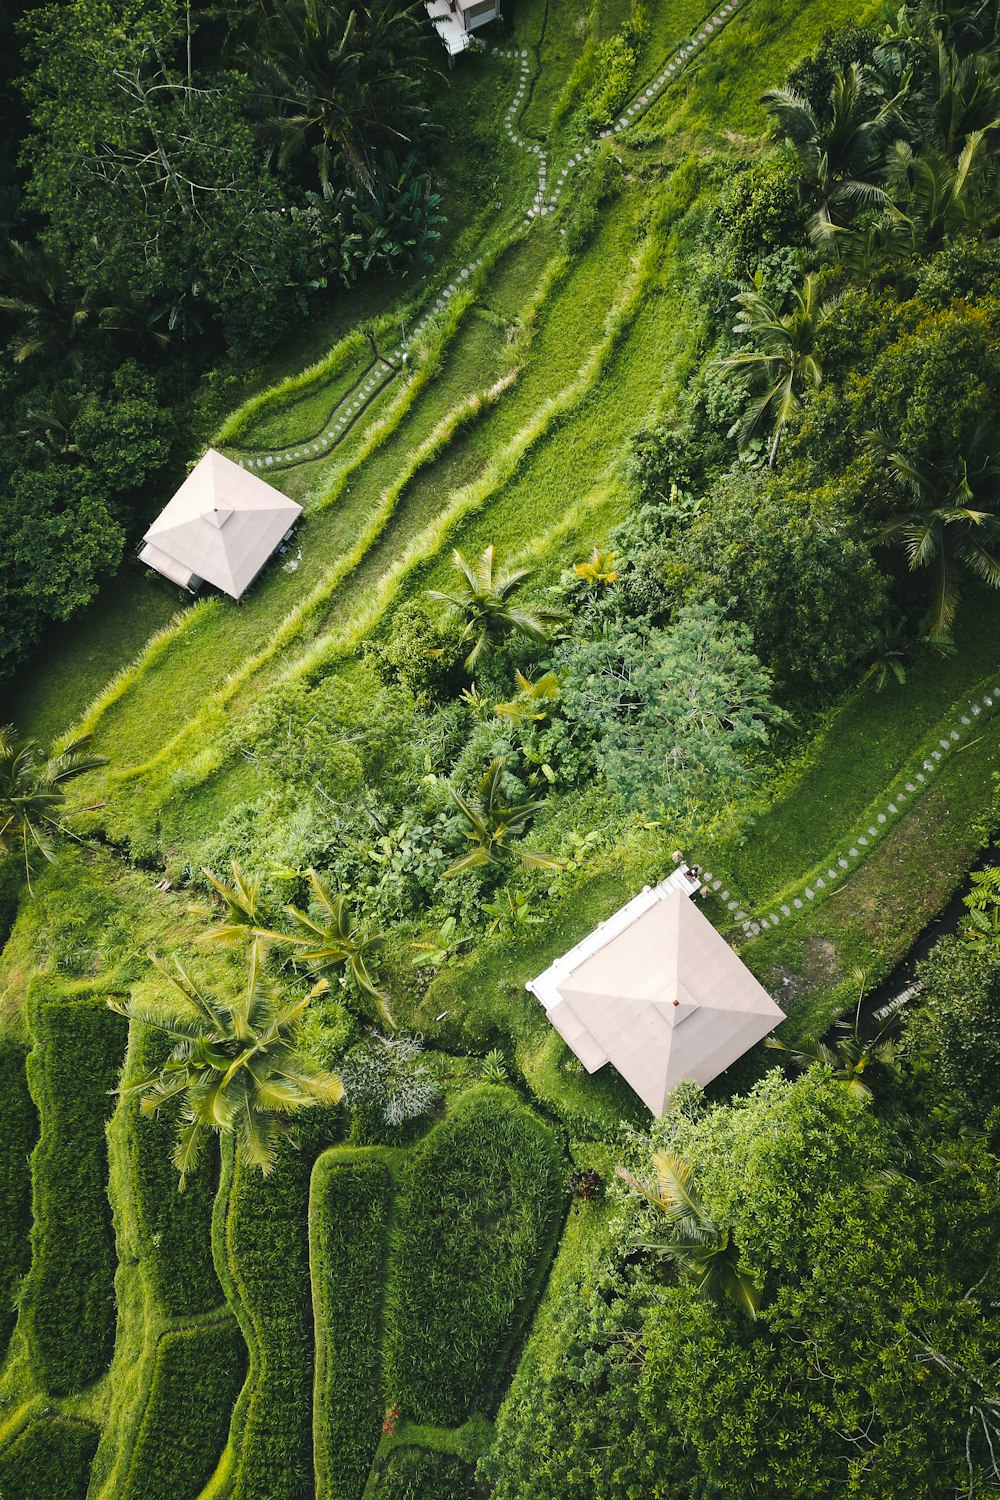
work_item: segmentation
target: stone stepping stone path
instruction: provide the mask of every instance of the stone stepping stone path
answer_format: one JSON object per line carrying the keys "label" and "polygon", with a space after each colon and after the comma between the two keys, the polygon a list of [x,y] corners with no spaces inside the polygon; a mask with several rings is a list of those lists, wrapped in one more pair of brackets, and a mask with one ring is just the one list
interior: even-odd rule
{"label": "stone stepping stone path", "polygon": [[811,872],[782,903],[752,917],[747,915],[723,888],[723,882],[709,871],[702,873],[702,884],[711,889],[734,915],[734,921],[742,925],[748,936],[755,936],[781,925],[843,883],[879,839],[892,828],[913,801],[925,790],[948,755],[978,735],[983,722],[1000,706],[1000,686],[999,682],[978,694],[940,733],[934,745],[926,750],[920,762],[893,782],[881,806],[870,815],[871,821],[837,852],[819,874]]}
{"label": "stone stepping stone path", "polygon": [[[361,384],[350,391],[336,408],[321,433],[311,440],[282,450],[238,458],[240,466],[258,472],[286,468],[313,460],[333,450],[374,399],[408,362],[408,349],[402,343],[372,367]],[[496,48],[492,55],[512,60],[517,70],[515,92],[504,116],[504,130],[510,142],[536,159],[537,189],[523,219],[526,225],[555,211],[569,177],[593,155],[594,144],[585,145],[571,157],[549,190],[549,159],[543,146],[520,135],[516,125],[525,101],[530,73],[528,49]],[[658,76],[643,88],[613,127],[601,133],[603,138],[614,137],[634,124],[679,74],[690,59],[747,0],[729,0],[702,25],[701,29],[680,47]],[[482,256],[463,265],[424,312],[414,327],[412,336],[417,339],[482,265]]]}
{"label": "stone stepping stone path", "polygon": [[[257,472],[288,467],[313,460],[334,449],[375,398],[405,367],[409,359],[408,347],[402,343],[371,367],[360,384],[352,388],[334,410],[322,432],[315,438],[287,449],[238,459],[240,466]],[[482,263],[481,258],[467,262],[438,294],[433,303],[423,313],[412,329],[411,338],[418,338],[464,285],[471,279]]]}

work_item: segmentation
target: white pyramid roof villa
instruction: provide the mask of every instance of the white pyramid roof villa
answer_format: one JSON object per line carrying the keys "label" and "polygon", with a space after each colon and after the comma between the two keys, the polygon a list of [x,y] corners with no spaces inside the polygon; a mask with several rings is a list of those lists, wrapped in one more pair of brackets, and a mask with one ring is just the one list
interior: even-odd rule
{"label": "white pyramid roof villa", "polygon": [[139,559],[174,582],[192,591],[205,581],[232,597],[238,600],[288,534],[302,512],[303,507],[213,449],[208,450],[146,533]]}
{"label": "white pyramid roof villa", "polygon": [[697,877],[683,865],[662,883],[641,893],[526,987],[544,1004],[549,1020],[591,1073],[610,1061],[655,1115],[663,1114],[670,1091],[681,1081],[690,1078],[705,1086],[784,1020],[784,1014],[692,899],[699,886]]}

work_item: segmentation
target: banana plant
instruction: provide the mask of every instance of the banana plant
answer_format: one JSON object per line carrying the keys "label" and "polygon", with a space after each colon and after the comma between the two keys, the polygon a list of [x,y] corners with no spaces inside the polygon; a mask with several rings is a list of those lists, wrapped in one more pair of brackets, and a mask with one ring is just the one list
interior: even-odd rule
{"label": "banana plant", "polygon": [[518,669],[515,674],[517,691],[511,700],[495,704],[494,714],[519,724],[530,722],[543,722],[548,716],[559,695],[559,678],[551,669],[533,682]]}
{"label": "banana plant", "polygon": [[525,830],[532,817],[545,806],[544,799],[535,799],[514,804],[505,802],[502,787],[505,761],[498,756],[488,766],[479,784],[477,797],[474,801],[466,798],[450,786],[449,791],[466,824],[465,837],[472,847],[449,866],[443,873],[446,878],[486,865],[506,866],[513,858],[531,868],[562,870],[562,862],[547,854],[518,846],[514,842]]}
{"label": "banana plant", "polygon": [[255,929],[255,937],[289,948],[293,961],[321,974],[331,970],[343,971],[351,976],[360,991],[375,1003],[384,1022],[391,1027],[395,1026],[385,995],[378,987],[368,967],[370,959],[384,947],[386,937],[371,927],[357,922],[347,897],[341,893],[331,893],[311,868],[306,875],[311,895],[311,905],[316,914],[290,904],[283,908],[299,931],[293,932]]}

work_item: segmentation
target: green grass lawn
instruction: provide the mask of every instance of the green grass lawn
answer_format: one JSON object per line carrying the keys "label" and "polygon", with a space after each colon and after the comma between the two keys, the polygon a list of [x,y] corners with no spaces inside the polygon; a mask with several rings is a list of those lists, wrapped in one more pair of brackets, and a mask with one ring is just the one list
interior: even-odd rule
{"label": "green grass lawn", "polygon": [[835,849],[839,842],[856,830],[863,812],[909,763],[917,747],[936,723],[1000,662],[996,631],[1000,616],[1000,601],[995,594],[981,590],[969,592],[956,626],[957,655],[946,657],[925,652],[910,668],[905,686],[891,680],[880,693],[872,682],[847,697],[816,734],[805,739],[806,766],[798,772],[793,765],[765,809],[730,838],[698,850],[700,860],[757,910]]}
{"label": "green grass lawn", "polygon": [[152,581],[129,559],[111,585],[107,585],[95,601],[70,622],[52,626],[32,660],[0,690],[0,721],[14,721],[23,732],[36,736],[44,745],[52,741],[75,720],[103,687],[116,668],[124,665],[140,653],[150,635],[163,627],[182,605],[180,592],[165,581],[161,585]]}

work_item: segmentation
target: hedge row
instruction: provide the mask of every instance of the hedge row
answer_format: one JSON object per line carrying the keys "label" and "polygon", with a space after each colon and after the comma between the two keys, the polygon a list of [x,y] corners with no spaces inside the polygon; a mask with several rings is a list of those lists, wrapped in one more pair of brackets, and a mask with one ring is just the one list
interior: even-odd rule
{"label": "hedge row", "polygon": [[398,1405],[405,1417],[418,1421],[457,1424],[477,1398],[481,1408],[504,1375],[503,1349],[516,1331],[530,1277],[550,1244],[561,1197],[561,1156],[551,1130],[506,1088],[479,1087],[463,1097],[453,1113],[411,1156],[404,1168],[392,1240],[392,1256],[386,1307],[386,1390],[388,1403]]}
{"label": "hedge row", "polygon": [[[210,1311],[224,1300],[213,1262],[211,1236],[213,1204],[219,1177],[218,1143],[211,1142],[196,1172],[190,1174],[184,1194],[178,1193],[178,1175],[171,1158],[178,1123],[176,1110],[167,1109],[152,1117],[142,1117],[137,1099],[128,1108],[125,1138],[140,1245],[156,1295],[166,1313],[183,1318]],[[138,1071],[160,1067],[171,1047],[169,1039],[150,1029],[140,1027],[133,1050]]]}
{"label": "hedge row", "polygon": [[0,1500],[86,1500],[91,1468],[99,1436],[98,1429],[87,1422],[56,1416],[39,1418],[30,1422],[0,1454]]}
{"label": "hedge row", "polygon": [[393,1453],[386,1468],[380,1475],[371,1500],[474,1500],[474,1469],[459,1457],[448,1453],[414,1448],[400,1448]]}
{"label": "hedge row", "polygon": [[310,1281],[308,1212],[310,1173],[315,1157],[343,1127],[343,1112],[325,1109],[296,1127],[297,1149],[283,1148],[272,1174],[266,1180],[256,1171],[238,1164],[234,1172],[226,1233],[229,1265],[236,1289],[251,1325],[256,1356],[249,1395],[244,1408],[236,1472],[230,1500],[302,1500],[313,1495],[312,1419],[313,1415],[314,1347]]}
{"label": "hedge row", "polygon": [[15,1320],[13,1299],[18,1280],[28,1270],[30,1233],[31,1185],[29,1158],[38,1135],[38,1120],[28,1089],[24,1052],[15,1046],[0,1046],[0,1109],[3,1121],[3,1149],[0,1153],[0,1356],[7,1343]]}
{"label": "hedge row", "polygon": [[156,1351],[151,1384],[120,1500],[186,1500],[199,1494],[214,1471],[227,1440],[233,1408],[247,1373],[247,1348],[236,1323],[229,1321],[169,1331],[160,1338]]}
{"label": "hedge row", "polygon": [[79,1390],[107,1369],[113,1349],[116,1320],[114,1285],[116,1254],[107,1184],[108,1170],[105,1127],[115,1105],[114,1094],[126,1041],[126,1024],[108,1009],[102,997],[38,999],[31,1005],[29,1016],[36,1044],[28,1059],[28,1081],[40,1115],[41,1135],[31,1160],[33,1224],[31,1237],[32,1259],[21,1302],[32,1360],[44,1390],[57,1395]]}
{"label": "hedge row", "polygon": [[313,1293],[316,1306],[317,1358],[315,1451],[319,1493],[327,1500],[360,1500],[379,1442],[384,1410],[381,1380],[381,1313],[384,1290],[388,1224],[393,1188],[390,1170],[378,1157],[352,1161],[330,1155],[319,1160],[312,1179]]}

